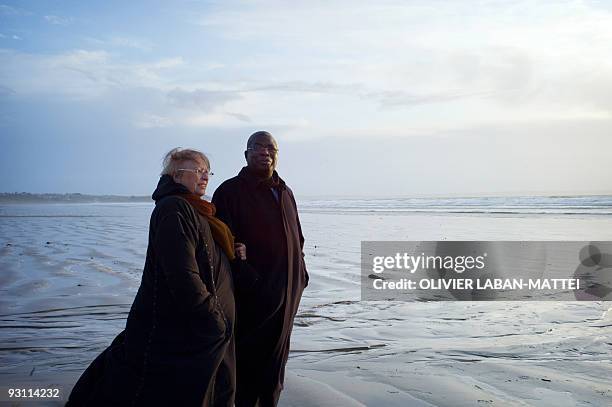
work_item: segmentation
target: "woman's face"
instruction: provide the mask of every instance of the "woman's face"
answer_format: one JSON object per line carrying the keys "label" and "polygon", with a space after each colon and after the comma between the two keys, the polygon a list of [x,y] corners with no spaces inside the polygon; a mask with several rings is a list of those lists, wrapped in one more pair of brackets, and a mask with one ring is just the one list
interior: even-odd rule
{"label": "woman's face", "polygon": [[199,196],[205,195],[206,188],[209,180],[209,169],[201,159],[196,159],[182,162],[174,177],[175,182],[182,184],[191,192]]}

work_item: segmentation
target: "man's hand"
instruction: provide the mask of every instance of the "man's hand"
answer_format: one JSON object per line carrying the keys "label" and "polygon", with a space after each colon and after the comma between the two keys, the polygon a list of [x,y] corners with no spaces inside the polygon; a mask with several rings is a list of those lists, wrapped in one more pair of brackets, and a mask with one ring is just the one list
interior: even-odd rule
{"label": "man's hand", "polygon": [[246,247],[244,244],[236,242],[234,245],[236,258],[240,259],[241,260],[246,260]]}

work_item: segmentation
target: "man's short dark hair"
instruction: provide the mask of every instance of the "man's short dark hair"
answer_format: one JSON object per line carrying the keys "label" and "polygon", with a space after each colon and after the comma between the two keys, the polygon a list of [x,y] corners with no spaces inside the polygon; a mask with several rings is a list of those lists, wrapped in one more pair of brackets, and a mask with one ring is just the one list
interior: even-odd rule
{"label": "man's short dark hair", "polygon": [[253,145],[255,139],[260,136],[265,136],[274,137],[267,131],[258,131],[254,133],[248,138],[247,145],[247,149]]}

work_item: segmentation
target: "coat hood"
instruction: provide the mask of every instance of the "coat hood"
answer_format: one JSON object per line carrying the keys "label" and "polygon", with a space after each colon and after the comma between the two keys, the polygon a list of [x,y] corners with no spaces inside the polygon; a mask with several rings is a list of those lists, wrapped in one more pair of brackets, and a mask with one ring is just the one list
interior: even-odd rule
{"label": "coat hood", "polygon": [[152,195],[152,199],[157,202],[158,201],[166,196],[184,194],[190,194],[190,191],[183,185],[175,182],[171,176],[166,174],[161,176],[157,186],[155,190]]}

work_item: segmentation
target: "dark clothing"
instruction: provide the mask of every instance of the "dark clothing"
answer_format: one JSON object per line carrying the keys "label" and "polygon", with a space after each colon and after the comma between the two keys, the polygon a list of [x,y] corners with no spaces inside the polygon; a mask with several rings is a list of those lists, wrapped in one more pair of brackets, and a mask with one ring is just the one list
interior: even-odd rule
{"label": "dark clothing", "polygon": [[[248,266],[235,272],[237,321],[236,330],[236,355],[237,383],[236,406],[253,406],[258,400],[260,406],[276,405],[283,386],[285,365],[288,357],[291,331],[302,293],[308,282],[308,276],[303,257],[303,237],[293,193],[275,171],[272,181],[261,181],[245,167],[240,171],[239,175],[226,181],[218,187],[212,198],[217,210],[217,216],[228,225],[236,237],[236,241],[246,244]],[[254,275],[258,279],[253,283],[253,278],[245,278],[247,273]]]}
{"label": "dark clothing", "polygon": [[153,196],[156,206],[151,216],[147,255],[141,283],[128,317],[125,330],[117,336],[111,345],[95,359],[76,384],[70,396],[67,406],[147,406],[166,405],[187,406],[233,406],[235,386],[235,361],[233,331],[235,320],[235,309],[230,265],[223,251],[215,244],[206,218],[199,215],[187,201],[176,194],[190,193],[185,187],[176,183],[168,176],[163,175]]}

